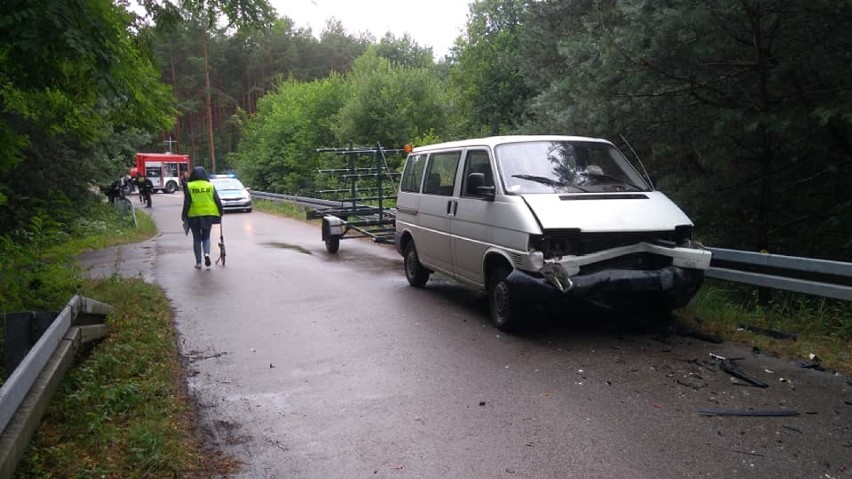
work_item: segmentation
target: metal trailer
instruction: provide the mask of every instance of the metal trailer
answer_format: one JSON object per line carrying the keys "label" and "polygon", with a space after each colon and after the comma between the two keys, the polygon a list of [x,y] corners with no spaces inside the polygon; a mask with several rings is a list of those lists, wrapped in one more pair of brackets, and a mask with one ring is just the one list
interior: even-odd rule
{"label": "metal trailer", "polygon": [[[332,153],[344,156],[347,161],[347,168],[319,169],[318,173],[327,177],[332,188],[317,191],[318,195],[339,202],[334,206],[325,206],[315,207],[307,212],[307,219],[322,219],[322,239],[328,252],[334,254],[338,252],[340,239],[355,238],[369,238],[378,243],[393,243],[396,214],[395,208],[389,207],[387,203],[396,199],[396,181],[401,174],[391,171],[385,155],[403,152],[403,149],[384,149],[378,144],[374,147],[326,148],[315,150],[321,153]],[[386,194],[385,189],[389,184],[394,194]]]}

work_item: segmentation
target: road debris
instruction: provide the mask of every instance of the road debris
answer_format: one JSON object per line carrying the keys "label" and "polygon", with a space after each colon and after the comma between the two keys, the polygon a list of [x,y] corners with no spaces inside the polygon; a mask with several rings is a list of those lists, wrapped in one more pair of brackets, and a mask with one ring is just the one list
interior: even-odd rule
{"label": "road debris", "polygon": [[765,457],[765,455],[763,454],[752,451],[744,451],[731,449],[731,452],[748,455],[760,457]]}
{"label": "road debris", "polygon": [[797,367],[805,369],[813,369],[819,371],[824,371],[824,369],[819,362],[813,361],[798,360],[796,363]]}
{"label": "road debris", "polygon": [[734,359],[727,358],[711,353],[710,354],[711,357],[718,360],[720,369],[725,372],[754,386],[762,388],[767,388],[768,384],[742,370],[734,361]]}
{"label": "road debris", "polygon": [[674,330],[675,334],[685,337],[690,337],[704,341],[716,344],[720,344],[724,342],[722,337],[700,331],[692,328],[686,327],[681,327]]}
{"label": "road debris", "polygon": [[740,409],[710,408],[704,407],[700,407],[695,410],[699,413],[710,416],[729,416],[752,417],[790,417],[799,416],[798,412],[794,410],[762,410]]}
{"label": "road debris", "polygon": [[697,390],[708,386],[701,376],[690,374],[676,380],[677,383],[684,386],[690,387]]}
{"label": "road debris", "polygon": [[741,324],[737,327],[741,330],[747,331],[763,335],[777,339],[783,339],[788,340],[797,341],[798,337],[798,333],[790,333],[778,331],[770,329],[747,325],[745,324]]}
{"label": "road debris", "polygon": [[796,364],[799,368],[812,369],[820,371],[824,371],[824,369],[821,365],[821,358],[814,354],[810,353],[808,361],[802,360],[797,361]]}

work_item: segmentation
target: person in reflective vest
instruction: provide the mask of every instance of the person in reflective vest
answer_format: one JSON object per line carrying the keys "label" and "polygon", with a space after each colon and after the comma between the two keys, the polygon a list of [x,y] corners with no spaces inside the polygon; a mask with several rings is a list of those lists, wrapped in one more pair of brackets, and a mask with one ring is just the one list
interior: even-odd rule
{"label": "person in reflective vest", "polygon": [[209,180],[209,176],[203,166],[194,167],[184,190],[184,200],[181,218],[188,225],[193,237],[193,249],[196,261],[195,268],[200,270],[202,261],[202,252],[205,266],[209,268],[211,264],[210,256],[210,236],[212,225],[220,223],[223,211],[222,204],[213,184]]}

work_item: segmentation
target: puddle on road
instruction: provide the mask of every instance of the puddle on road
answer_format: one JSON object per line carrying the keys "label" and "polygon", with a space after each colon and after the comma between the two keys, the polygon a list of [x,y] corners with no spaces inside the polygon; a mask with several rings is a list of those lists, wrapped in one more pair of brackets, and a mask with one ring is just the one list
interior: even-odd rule
{"label": "puddle on road", "polygon": [[285,243],[273,242],[266,242],[268,243],[263,243],[264,245],[278,248],[295,250],[305,254],[312,255],[312,252],[300,246]]}

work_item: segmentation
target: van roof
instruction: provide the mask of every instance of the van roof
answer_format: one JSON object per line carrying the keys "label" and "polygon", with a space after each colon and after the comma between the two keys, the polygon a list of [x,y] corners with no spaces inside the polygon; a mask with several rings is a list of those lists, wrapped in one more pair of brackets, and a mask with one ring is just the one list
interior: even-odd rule
{"label": "van roof", "polygon": [[556,135],[508,135],[504,136],[496,136],[472,139],[468,139],[435,144],[420,146],[413,149],[412,152],[416,153],[438,149],[453,148],[459,148],[479,146],[485,146],[492,148],[500,144],[535,141],[590,141],[612,144],[606,139],[577,136]]}

